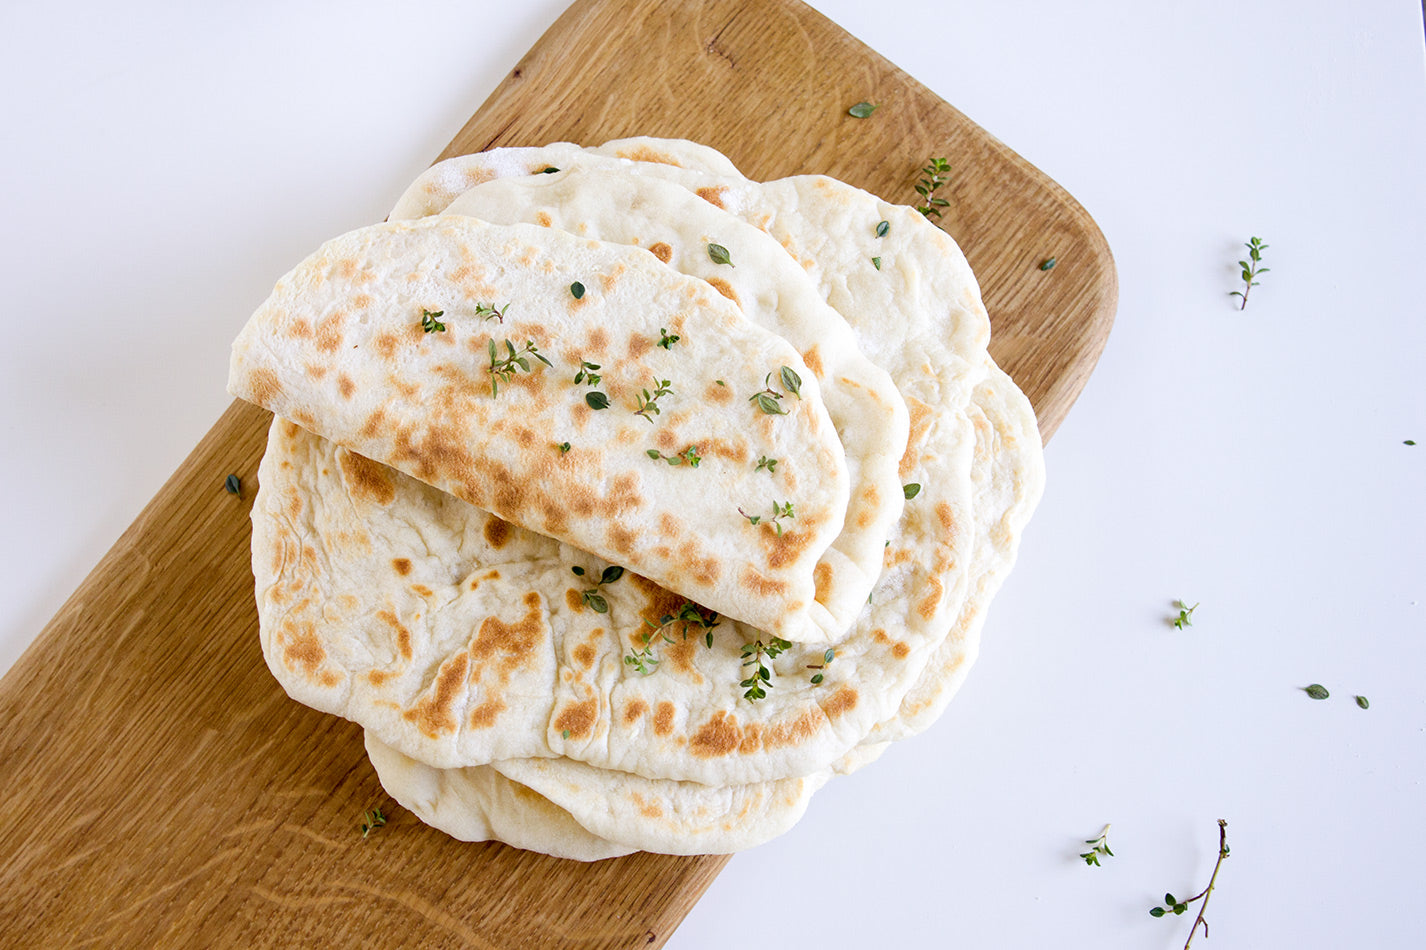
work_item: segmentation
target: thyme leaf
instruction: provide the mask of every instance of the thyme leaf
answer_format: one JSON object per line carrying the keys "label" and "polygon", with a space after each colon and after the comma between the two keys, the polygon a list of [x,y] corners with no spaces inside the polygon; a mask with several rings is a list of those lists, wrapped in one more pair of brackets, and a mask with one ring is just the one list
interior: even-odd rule
{"label": "thyme leaf", "polygon": [[421,324],[424,331],[428,333],[445,331],[446,327],[444,323],[435,319],[443,315],[443,311],[429,311],[423,309]]}
{"label": "thyme leaf", "polygon": [[865,101],[861,101],[852,106],[848,111],[848,115],[860,119],[868,118],[879,106]]}
{"label": "thyme leaf", "polygon": [[707,251],[710,258],[715,264],[725,264],[733,267],[728,249],[721,245],[714,243],[707,244]]}
{"label": "thyme leaf", "polygon": [[918,181],[915,190],[924,199],[924,204],[915,206],[916,210],[928,218],[941,216],[941,209],[948,206],[948,201],[935,195],[936,191],[949,182],[950,166],[946,158],[932,158],[929,164],[922,169],[922,173],[926,176]]}
{"label": "thyme leaf", "polygon": [[238,495],[241,499],[241,479],[235,474],[228,474],[225,480],[225,489],[229,494]]}
{"label": "thyme leaf", "polygon": [[637,408],[634,414],[645,418],[651,425],[653,421],[652,416],[660,413],[657,401],[664,396],[673,394],[670,380],[659,380],[654,376],[656,386],[652,395],[648,389],[643,389],[637,399]]}
{"label": "thyme leaf", "polygon": [[693,468],[697,468],[701,460],[696,444],[687,446],[683,452],[671,456],[662,454],[656,449],[650,449],[645,452],[651,459],[667,461],[671,465],[675,466],[686,464]]}
{"label": "thyme leaf", "polygon": [[499,357],[496,343],[493,337],[488,344],[488,351],[490,358],[489,374],[491,378],[492,397],[498,397],[498,381],[509,382],[517,372],[531,372],[531,367],[527,357],[533,357],[548,366],[552,366],[549,360],[539,353],[533,341],[528,341],[518,350],[508,339],[503,341],[508,356]]}
{"label": "thyme leaf", "polygon": [[665,327],[660,329],[660,339],[656,345],[667,350],[671,349],[672,344],[677,342],[682,338],[677,334],[669,335]]}
{"label": "thyme leaf", "polygon": [[364,812],[361,828],[363,840],[367,839],[371,832],[383,826],[387,823],[387,819],[380,807]]}

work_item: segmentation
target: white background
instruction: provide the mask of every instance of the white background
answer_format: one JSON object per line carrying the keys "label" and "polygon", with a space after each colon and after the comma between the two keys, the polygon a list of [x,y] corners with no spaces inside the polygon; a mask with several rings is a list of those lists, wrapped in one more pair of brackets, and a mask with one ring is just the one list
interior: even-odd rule
{"label": "white background", "polygon": [[[1420,946],[1419,896],[1426,879],[1426,515],[1426,328],[1421,279],[1426,248],[1426,92],[1421,11],[1414,0],[1157,3],[818,1],[815,5],[1063,184],[1098,220],[1116,256],[1122,293],[1116,325],[1097,372],[1048,450],[1049,486],[1014,573],[992,612],[977,669],[937,727],[823,791],[793,832],[732,862],[669,943],[672,948],[896,946],[1170,948],[1182,946],[1190,919],[1152,920],[1146,912],[1169,889],[1183,897],[1203,886],[1214,862],[1217,817],[1228,818],[1231,848],[1210,907],[1212,947]],[[566,3],[251,3],[227,16],[214,4],[132,2],[0,5],[0,274],[4,274],[0,361],[0,671],[9,666],[229,403],[224,388],[229,341],[278,275],[329,236],[380,219]],[[1270,268],[1243,313],[1230,300],[1243,240],[1263,236]],[[1075,856],[1107,821],[1116,857],[1093,869]],[[1176,597],[1201,602],[1191,630],[1165,624]],[[1299,688],[1316,681],[1333,693],[1316,703]]]}

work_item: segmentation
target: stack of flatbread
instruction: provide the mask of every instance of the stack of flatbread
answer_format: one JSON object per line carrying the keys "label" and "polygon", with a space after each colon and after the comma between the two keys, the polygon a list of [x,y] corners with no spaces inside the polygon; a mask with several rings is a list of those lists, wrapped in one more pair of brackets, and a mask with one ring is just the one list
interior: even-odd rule
{"label": "stack of flatbread", "polygon": [[1043,481],[1041,446],[1030,404],[987,354],[989,324],[976,283],[957,245],[919,213],[823,176],[751,182],[721,154],[693,143],[635,138],[588,149],[567,144],[496,150],[437,163],[410,187],[386,222],[335,238],[283,278],[234,343],[229,389],[275,413],[254,506],[252,552],[264,657],[292,698],[363,725],[369,756],[387,792],[426,822],[466,841],[494,840],[588,861],[640,850],[679,854],[740,851],[789,829],[829,777],[854,770],[936,719],[974,661],[986,608],[1010,566]]}

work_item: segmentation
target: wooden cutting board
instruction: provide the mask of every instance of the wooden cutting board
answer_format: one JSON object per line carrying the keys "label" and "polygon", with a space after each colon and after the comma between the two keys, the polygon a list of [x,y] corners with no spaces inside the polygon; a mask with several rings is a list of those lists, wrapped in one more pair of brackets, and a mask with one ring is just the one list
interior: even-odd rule
{"label": "wooden cutting board", "polygon": [[[641,854],[584,866],[495,845],[463,845],[425,827],[386,798],[364,756],[360,728],[289,701],[262,664],[248,557],[248,515],[268,414],[235,402],[0,683],[0,779],[7,807],[0,828],[0,946],[210,947],[644,947],[661,945],[729,859]],[[947,156],[954,169],[942,226],[960,241],[981,281],[995,331],[991,352],[1032,398],[1046,439],[1061,422],[1098,358],[1112,321],[1117,290],[1110,251],[1092,220],[1062,189],[954,109],[817,13],[793,0],[661,3],[656,0],[579,0],[562,15],[480,109],[442,155],[560,140],[589,144],[637,134],[692,138],[721,149],[753,179],[811,172],[829,173],[894,201],[912,203],[919,170],[932,156]],[[359,829],[365,809],[384,807],[391,821],[365,841]],[[846,114],[861,99],[879,105],[867,120]],[[229,472],[243,478],[241,497],[223,490]]]}

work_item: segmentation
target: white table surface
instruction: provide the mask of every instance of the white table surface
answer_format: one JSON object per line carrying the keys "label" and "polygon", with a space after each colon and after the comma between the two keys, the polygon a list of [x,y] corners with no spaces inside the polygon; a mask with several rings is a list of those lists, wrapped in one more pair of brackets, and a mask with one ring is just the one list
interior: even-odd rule
{"label": "white table surface", "polygon": [[[1066,186],[1098,220],[1117,258],[1121,289],[1118,320],[1097,372],[1047,451],[1049,485],[1015,571],[991,613],[978,666],[940,723],[862,772],[828,785],[793,832],[733,860],[670,942],[669,947],[1181,947],[1190,919],[1152,920],[1146,911],[1169,889],[1184,897],[1207,883],[1222,816],[1232,845],[1209,910],[1212,947],[1419,947],[1418,895],[1426,881],[1426,315],[1421,288],[1426,242],[1426,77],[1421,9],[1414,0],[1165,4],[818,0],[814,4]],[[229,342],[278,275],[327,237],[382,218],[405,185],[426,166],[566,3],[250,3],[245,17],[220,16],[216,4],[83,2],[0,6],[0,271],[4,274],[0,494],[0,670],[7,669],[229,403],[224,387]],[[1267,273],[1243,313],[1231,301],[1241,243],[1254,234],[1269,242]],[[1107,821],[1115,857],[1094,869],[1075,857]],[[1201,604],[1188,631],[1165,624],[1176,597]],[[1299,688],[1316,681],[1333,695],[1315,702]]]}

